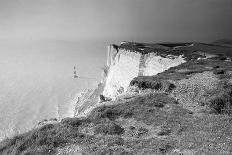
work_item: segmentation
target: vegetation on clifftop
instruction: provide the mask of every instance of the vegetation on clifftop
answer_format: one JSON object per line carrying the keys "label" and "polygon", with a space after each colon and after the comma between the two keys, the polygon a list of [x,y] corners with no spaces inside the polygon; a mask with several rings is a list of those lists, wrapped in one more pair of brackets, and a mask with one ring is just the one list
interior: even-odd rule
{"label": "vegetation on clifftop", "polygon": [[162,57],[167,57],[172,58],[169,56],[178,56],[183,55],[183,56],[187,61],[191,60],[195,60],[199,58],[211,57],[217,55],[221,55],[221,57],[223,57],[232,56],[231,51],[232,53],[231,43],[229,47],[228,44],[213,43],[211,44],[199,43],[195,42],[189,43],[160,43],[154,44],[142,43],[128,42],[124,42],[117,48],[122,49],[124,49],[133,52],[139,52],[143,54],[154,53]]}

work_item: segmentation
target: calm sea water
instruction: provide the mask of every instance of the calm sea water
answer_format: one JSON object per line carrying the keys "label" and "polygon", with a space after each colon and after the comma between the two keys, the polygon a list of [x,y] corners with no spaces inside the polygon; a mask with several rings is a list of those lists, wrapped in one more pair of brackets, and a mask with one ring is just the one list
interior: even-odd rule
{"label": "calm sea water", "polygon": [[[104,43],[79,41],[48,41],[50,42],[40,41],[41,42],[7,43],[1,43],[0,46],[0,139],[14,135],[28,130],[35,126],[38,122],[44,119],[55,118],[60,119],[66,117],[71,117],[73,114],[73,110],[78,94],[82,91],[94,85],[100,80],[101,72],[101,67],[103,67],[106,59],[106,46]],[[75,79],[73,77],[73,67],[77,66],[77,74],[89,78]]]}

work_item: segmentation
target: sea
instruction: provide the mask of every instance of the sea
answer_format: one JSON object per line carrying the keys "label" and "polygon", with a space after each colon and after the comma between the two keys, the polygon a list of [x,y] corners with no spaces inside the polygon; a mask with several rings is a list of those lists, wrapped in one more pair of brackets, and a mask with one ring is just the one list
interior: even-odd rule
{"label": "sea", "polygon": [[[106,61],[106,47],[107,43],[102,41],[88,41],[84,40],[80,41],[72,40],[40,40],[38,41],[1,41],[0,44],[0,140],[31,130],[34,127],[41,121],[46,119],[55,118],[59,120],[66,117],[72,117],[77,100],[80,93],[95,86],[101,79],[101,73]],[[74,78],[74,65],[75,67],[78,78]]]}

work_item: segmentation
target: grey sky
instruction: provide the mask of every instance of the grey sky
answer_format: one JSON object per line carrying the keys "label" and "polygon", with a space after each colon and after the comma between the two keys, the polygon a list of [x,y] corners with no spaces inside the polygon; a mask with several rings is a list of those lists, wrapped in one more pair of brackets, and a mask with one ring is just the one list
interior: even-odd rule
{"label": "grey sky", "polygon": [[188,41],[192,40],[201,41],[211,41],[216,39],[227,38],[232,39],[232,4],[231,0],[0,0],[0,40],[45,40],[49,39],[68,40],[105,40],[109,39],[122,40],[155,41]]}

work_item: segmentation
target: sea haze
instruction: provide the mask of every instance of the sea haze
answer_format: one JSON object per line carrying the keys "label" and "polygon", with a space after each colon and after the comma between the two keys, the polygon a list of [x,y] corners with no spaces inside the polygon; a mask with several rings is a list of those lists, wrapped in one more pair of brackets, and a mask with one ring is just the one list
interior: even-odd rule
{"label": "sea haze", "polygon": [[[22,42],[1,42],[0,49],[0,130],[0,139],[14,135],[28,130],[35,126],[38,122],[44,119],[55,118],[62,119],[60,118],[69,117],[73,115],[73,110],[78,94],[82,91],[95,85],[100,79],[101,68],[103,67],[106,59],[106,47],[104,43],[85,41],[62,41],[44,41]],[[83,78],[77,79],[73,79],[73,67],[76,66],[78,75],[90,78],[88,79]]]}

